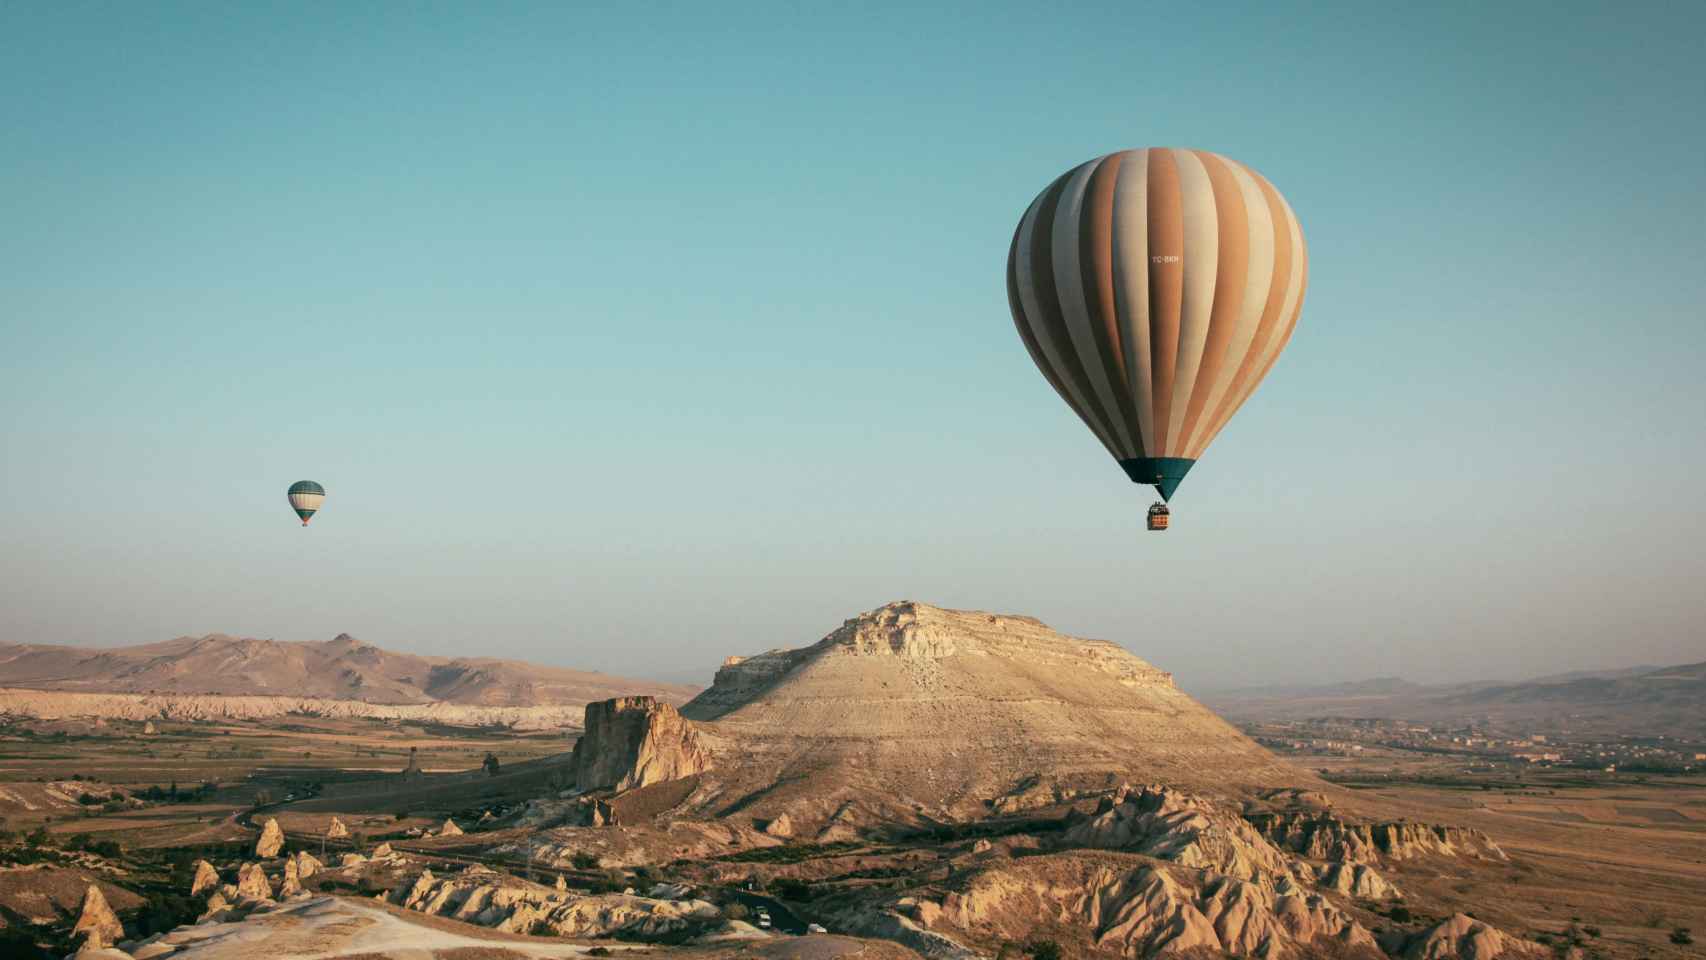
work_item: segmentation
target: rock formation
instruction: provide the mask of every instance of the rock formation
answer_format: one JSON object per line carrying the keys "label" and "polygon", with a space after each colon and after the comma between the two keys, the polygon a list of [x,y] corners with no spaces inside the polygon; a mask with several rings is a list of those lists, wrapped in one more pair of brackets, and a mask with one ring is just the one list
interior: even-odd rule
{"label": "rock formation", "polygon": [[1315,787],[1318,780],[1278,760],[1176,688],[1171,677],[1111,642],[1063,636],[1033,618],[953,610],[908,602],[890,604],[847,621],[813,646],[727,660],[711,687],[681,709],[711,752],[709,769],[683,811],[715,815],[742,797],[741,815],[768,823],[784,818],[796,840],[842,839],[874,824],[982,819],[993,811],[1041,808],[1133,779],[1158,780],[1198,792],[1227,795],[1284,787]]}
{"label": "rock formation", "polygon": [[977,955],[963,944],[971,939],[1025,941],[1044,923],[1053,935],[1081,937],[1084,947],[1136,958],[1198,950],[1277,959],[1325,937],[1353,949],[1376,949],[1372,934],[1319,895],[1307,894],[1285,879],[1272,886],[1217,874],[1164,867],[1136,858],[1061,854],[1018,860],[976,872],[938,902],[912,897],[896,902],[890,916],[856,912],[839,918],[850,930],[900,939],[915,949],[941,955]]}
{"label": "rock formation", "polygon": [[454,836],[462,836],[464,833],[455,823],[453,819],[447,818],[438,833],[439,837]]}
{"label": "rock formation", "polygon": [[407,765],[401,772],[401,777],[406,780],[421,778],[425,774],[419,765],[416,747],[410,746],[409,751],[409,757]]}
{"label": "rock formation", "polygon": [[1538,944],[1508,935],[1490,925],[1459,913],[1437,925],[1411,938],[1402,951],[1403,960],[1489,960],[1523,958],[1535,960],[1549,955],[1550,951]]}
{"label": "rock formation", "polygon": [[1338,862],[1330,865],[1323,873],[1317,882],[1320,887],[1353,897],[1370,900],[1383,900],[1401,897],[1399,891],[1389,883],[1373,868],[1364,864],[1353,864]]}
{"label": "rock formation", "polygon": [[453,918],[509,932],[532,933],[562,937],[644,939],[668,938],[674,941],[705,933],[722,925],[723,915],[713,904],[698,900],[673,901],[622,894],[577,897],[476,867],[456,877],[440,877],[426,870],[393,901],[406,909]]}
{"label": "rock formation", "polygon": [[278,855],[284,844],[285,838],[275,818],[267,818],[256,844],[255,855],[260,859],[270,859]]}
{"label": "rock formation", "polygon": [[318,860],[304,851],[299,851],[293,858],[296,865],[297,874],[300,879],[306,880],[324,869],[324,865]]}
{"label": "rock formation", "polygon": [[236,893],[240,899],[258,901],[271,899],[274,894],[271,883],[258,863],[244,863],[239,867]]}
{"label": "rock formation", "polygon": [[190,896],[196,897],[217,888],[220,882],[217,870],[207,860],[197,860],[194,869],[194,874],[190,889]]}
{"label": "rock formation", "polygon": [[1060,836],[1060,846],[1127,850],[1234,877],[1271,885],[1277,878],[1289,876],[1290,868],[1287,858],[1241,818],[1206,801],[1168,788],[1152,785],[1133,795],[1122,791],[1107,799],[1096,815],[1068,827]]}
{"label": "rock formation", "polygon": [[1495,842],[1479,831],[1467,828],[1432,825],[1408,821],[1395,821],[1375,823],[1352,823],[1329,811],[1262,813],[1246,814],[1246,819],[1278,846],[1313,859],[1354,863],[1378,864],[1385,860],[1400,861],[1427,855],[1478,858],[1505,862],[1508,858]]}
{"label": "rock formation", "polygon": [[670,705],[647,695],[589,703],[585,709],[584,733],[575,746],[572,759],[577,786],[584,790],[606,788],[621,791],[688,777],[705,771],[710,765],[708,752],[691,725]]}
{"label": "rock formation", "polygon": [[97,949],[115,944],[124,939],[123,925],[110,907],[106,898],[96,884],[90,884],[86,890],[72,935],[74,941],[80,940],[83,946]]}
{"label": "rock formation", "polygon": [[333,816],[325,837],[329,839],[344,839],[349,837],[349,832],[345,824],[337,816]]}
{"label": "rock formation", "polygon": [[152,736],[158,733],[152,721],[145,721],[142,732],[146,736]]}
{"label": "rock formation", "polygon": [[286,860],[280,887],[278,891],[278,897],[282,899],[300,895],[304,893],[300,883],[299,867],[297,859],[293,858]]}

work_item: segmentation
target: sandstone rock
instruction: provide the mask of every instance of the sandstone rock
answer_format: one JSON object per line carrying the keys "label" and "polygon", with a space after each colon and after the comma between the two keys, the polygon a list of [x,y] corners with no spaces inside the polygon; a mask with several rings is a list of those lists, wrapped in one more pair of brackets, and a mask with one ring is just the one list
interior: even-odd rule
{"label": "sandstone rock", "polygon": [[260,836],[256,843],[255,854],[259,859],[270,859],[278,855],[284,845],[285,839],[282,831],[275,818],[268,818],[264,825]]}
{"label": "sandstone rock", "polygon": [[338,817],[333,816],[326,834],[328,839],[341,839],[349,837],[349,832],[345,824]]}
{"label": "sandstone rock", "polygon": [[324,865],[305,851],[299,851],[294,858],[299,879],[305,880],[320,872],[324,869]]}
{"label": "sandstone rock", "polygon": [[300,882],[298,862],[293,857],[285,862],[282,880],[277,896],[282,899],[301,895],[305,892],[301,886]]}
{"label": "sandstone rock", "polygon": [[713,904],[697,900],[676,901],[614,894],[566,899],[557,891],[480,868],[468,870],[456,877],[441,877],[424,870],[395,900],[401,907],[512,932],[541,933],[565,937],[645,939],[667,938],[673,942],[685,937],[702,935],[723,925],[722,915]]}
{"label": "sandstone rock", "polygon": [[1412,938],[1401,953],[1405,960],[1494,960],[1498,958],[1538,958],[1546,956],[1550,951],[1538,944],[1508,935],[1486,923],[1459,913]]}
{"label": "sandstone rock", "polygon": [[234,906],[224,889],[220,889],[213,892],[205,903],[204,912],[198,916],[197,922],[225,922],[229,920],[238,918],[241,914]]}
{"label": "sandstone rock", "polygon": [[1277,813],[1251,813],[1245,818],[1276,845],[1314,859],[1376,865],[1387,859],[1398,861],[1431,855],[1507,861],[1507,855],[1482,832],[1463,827],[1431,825],[1408,821],[1352,823],[1328,811],[1289,811]]}
{"label": "sandstone rock", "polygon": [[274,894],[271,883],[258,863],[245,863],[238,869],[237,895],[244,900],[257,901],[270,900]]}
{"label": "sandstone rock", "polygon": [[207,860],[198,860],[195,865],[195,869],[190,890],[191,897],[201,896],[204,892],[216,889],[220,882],[217,870]]}
{"label": "sandstone rock", "polygon": [[1276,958],[1326,937],[1353,949],[1376,949],[1372,935],[1322,896],[1305,894],[1285,877],[1271,884],[1200,870],[1185,870],[1141,863],[1127,870],[1093,855],[1057,854],[1004,862],[971,875],[941,900],[939,908],[924,900],[909,909],[918,922],[937,932],[964,931],[1023,942],[1043,924],[1053,931],[1077,929],[1098,949],[1134,958],[1197,950]]}
{"label": "sandstone rock", "polygon": [[1151,786],[1068,828],[1060,837],[1059,846],[1126,850],[1269,885],[1290,872],[1287,858],[1238,815],[1219,809],[1206,800],[1164,787]]}
{"label": "sandstone rock", "polygon": [[149,736],[155,735],[157,732],[156,728],[152,721],[145,721],[142,731],[144,735]]}
{"label": "sandstone rock", "polygon": [[464,832],[455,823],[453,819],[447,818],[438,833],[440,837],[464,835]]}
{"label": "sandstone rock", "polygon": [[1371,867],[1364,864],[1354,864],[1339,862],[1330,865],[1317,881],[1319,886],[1353,897],[1372,900],[1381,900],[1401,897],[1400,892]]}
{"label": "sandstone rock", "polygon": [[565,878],[559,874],[555,879],[554,884],[554,889],[559,892],[566,892],[568,888]]}
{"label": "sandstone rock", "polygon": [[649,696],[615,698],[587,704],[585,711],[585,732],[575,746],[572,759],[577,785],[583,790],[610,788],[621,791],[700,774],[710,767],[709,754],[691,725],[671,705]]}
{"label": "sandstone rock", "polygon": [[[99,693],[9,688],[0,690],[0,713],[47,719],[81,716],[96,716],[137,721],[153,716],[175,721],[263,720],[297,714],[336,719],[378,719],[451,724],[474,727],[504,725],[520,730],[552,730],[579,725],[585,705],[576,697],[571,702],[536,705],[500,706],[435,702],[415,704],[381,704],[341,698],[261,695]],[[665,686],[635,681],[624,685],[627,689]]]}
{"label": "sandstone rock", "polygon": [[344,853],[340,859],[340,867],[349,867],[359,865],[367,862],[367,858],[361,854],[357,853]]}
{"label": "sandstone rock", "polygon": [[766,822],[763,828],[763,832],[769,835],[784,838],[791,838],[794,834],[794,828],[791,818],[786,812]]}
{"label": "sandstone rock", "polygon": [[115,944],[124,938],[123,926],[97,885],[91,883],[87,888],[81,906],[78,919],[72,931],[72,938],[75,942],[80,938],[84,946],[98,949]]}
{"label": "sandstone rock", "polygon": [[371,859],[378,860],[384,859],[396,856],[396,853],[390,844],[388,842],[379,844],[373,851]]}
{"label": "sandstone rock", "polygon": [[[1139,775],[1208,794],[1318,784],[1316,777],[1281,762],[1176,688],[1171,677],[1111,642],[1065,636],[1028,617],[944,609],[903,601],[852,618],[814,645],[731,660],[719,671],[712,686],[681,709],[710,754],[710,767],[672,816],[719,815],[735,797],[747,797],[740,815],[761,823],[787,814],[794,838],[826,840],[861,836],[873,826],[981,819],[997,808],[1055,804]],[[847,802],[854,815],[829,822]]]}

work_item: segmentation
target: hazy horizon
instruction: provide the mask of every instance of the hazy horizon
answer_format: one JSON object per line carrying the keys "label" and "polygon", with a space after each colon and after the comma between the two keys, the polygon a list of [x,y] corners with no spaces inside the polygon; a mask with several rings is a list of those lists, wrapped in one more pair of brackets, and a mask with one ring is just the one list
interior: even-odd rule
{"label": "hazy horizon", "polygon": [[[0,642],[122,645],[216,632],[309,641],[347,633],[390,650],[511,658],[669,680],[709,676],[724,656],[812,643],[849,617],[895,599],[1030,615],[1065,633],[1117,641],[1195,689],[1397,676],[1427,683],[1706,659],[1706,512],[1693,482],[1704,470],[1706,279],[1703,6],[1629,14],[1587,3],[1372,11],[1352,4],[1293,12],[1274,8],[864,8],[803,15],[786,6],[639,14],[557,9],[200,7],[0,8],[0,115],[16,147],[1,164],[0,493],[13,508],[0,537]],[[1035,194],[1064,169],[1112,150],[1153,144],[1212,149],[1262,172],[1294,207],[1310,247],[1310,284],[1295,338],[1267,380],[1190,473],[1166,535],[1141,529],[1152,491],[1132,485],[1038,375],[1013,329],[1002,274],[1012,229]],[[305,478],[327,486],[325,509],[305,531],[285,506],[285,487]]]}

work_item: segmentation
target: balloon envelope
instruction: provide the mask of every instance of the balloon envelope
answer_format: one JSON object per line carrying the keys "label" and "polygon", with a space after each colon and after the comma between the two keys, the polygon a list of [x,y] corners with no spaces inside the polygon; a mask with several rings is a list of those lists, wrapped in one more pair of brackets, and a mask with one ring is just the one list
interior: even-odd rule
{"label": "balloon envelope", "polygon": [[1022,341],[1046,379],[1136,482],[1156,485],[1165,500],[1270,369],[1294,330],[1307,280],[1307,255],[1301,229],[1287,202],[1259,173],[1216,154],[1186,149],[1150,148],[1109,154],[1065,172],[1038,196],[1022,217],[1012,240],[1006,272],[1010,306]]}
{"label": "balloon envelope", "polygon": [[321,485],[312,481],[298,481],[289,488],[287,495],[290,504],[305,526],[320,507],[325,497],[325,491]]}

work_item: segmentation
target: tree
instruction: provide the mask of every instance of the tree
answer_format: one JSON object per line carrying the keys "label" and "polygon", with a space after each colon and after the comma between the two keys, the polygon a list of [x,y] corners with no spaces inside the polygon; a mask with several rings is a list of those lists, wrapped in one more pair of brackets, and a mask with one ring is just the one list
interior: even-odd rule
{"label": "tree", "polygon": [[1062,952],[1059,942],[1051,940],[1034,940],[1028,944],[1026,948],[1033,960],[1061,960]]}

